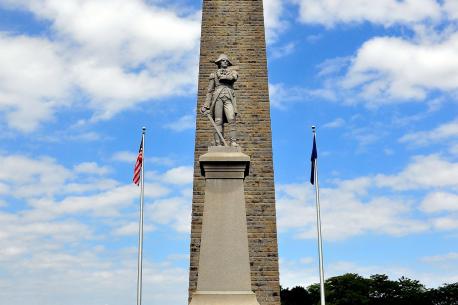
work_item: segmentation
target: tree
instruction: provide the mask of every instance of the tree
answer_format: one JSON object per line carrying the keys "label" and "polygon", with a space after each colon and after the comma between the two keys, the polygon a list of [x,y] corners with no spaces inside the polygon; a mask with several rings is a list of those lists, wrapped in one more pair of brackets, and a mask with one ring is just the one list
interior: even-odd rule
{"label": "tree", "polygon": [[356,274],[349,273],[341,276],[331,278],[326,281],[326,297],[330,305],[369,305],[369,281],[366,279]]}
{"label": "tree", "polygon": [[419,282],[420,281],[410,279],[405,277],[401,277],[398,281],[397,296],[396,302],[393,304],[400,305],[409,305],[413,304],[418,305],[432,305],[431,301],[428,296],[427,291],[424,285]]}
{"label": "tree", "polygon": [[[396,281],[392,281],[385,275],[373,275],[368,279],[355,274],[350,273],[345,275],[330,278],[325,282],[326,296],[326,301],[327,305],[458,305],[458,283],[450,284],[446,284],[436,289],[428,289],[418,281],[403,277]],[[313,284],[305,289],[299,286],[291,289],[281,289],[281,305],[320,305],[320,284]]]}
{"label": "tree", "polygon": [[369,299],[371,305],[383,305],[394,304],[396,299],[399,286],[397,282],[389,280],[388,276],[382,275],[376,274],[378,275],[372,275],[369,280]]}
{"label": "tree", "polygon": [[440,287],[436,289],[432,289],[429,293],[430,297],[429,297],[431,300],[433,305],[458,305],[458,283],[453,283],[455,284],[447,284]]}
{"label": "tree", "polygon": [[291,289],[285,289],[281,288],[280,297],[281,295],[281,304],[284,305],[305,305],[312,304],[311,301],[309,292],[304,288],[299,286],[297,286]]}
{"label": "tree", "polygon": [[320,285],[318,284],[313,284],[306,289],[308,290],[310,297],[310,305],[316,305],[320,304]]}

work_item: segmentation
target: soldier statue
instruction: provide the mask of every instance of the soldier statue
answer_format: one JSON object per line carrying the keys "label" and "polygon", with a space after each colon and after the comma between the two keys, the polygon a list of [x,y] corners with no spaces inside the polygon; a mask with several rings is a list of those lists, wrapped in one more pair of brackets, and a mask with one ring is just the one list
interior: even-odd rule
{"label": "soldier statue", "polygon": [[224,137],[224,123],[228,124],[229,128],[230,146],[239,146],[236,142],[236,125],[237,107],[236,98],[234,90],[234,83],[237,81],[238,75],[234,68],[231,69],[232,64],[227,55],[221,54],[215,62],[218,68],[215,72],[210,74],[208,91],[207,93],[205,102],[200,111],[205,115],[209,115],[213,118],[215,125],[214,141],[216,146],[222,145],[222,141],[225,142],[220,136]]}

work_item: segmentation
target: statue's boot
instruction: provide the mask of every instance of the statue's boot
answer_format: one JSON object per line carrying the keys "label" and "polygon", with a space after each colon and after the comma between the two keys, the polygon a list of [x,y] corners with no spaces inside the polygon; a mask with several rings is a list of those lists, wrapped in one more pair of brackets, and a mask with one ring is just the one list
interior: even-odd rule
{"label": "statue's boot", "polygon": [[230,140],[230,145],[234,147],[238,147],[239,145],[235,142],[237,142],[237,137],[236,124],[234,119],[234,122],[229,123],[229,127],[230,131],[229,130]]}

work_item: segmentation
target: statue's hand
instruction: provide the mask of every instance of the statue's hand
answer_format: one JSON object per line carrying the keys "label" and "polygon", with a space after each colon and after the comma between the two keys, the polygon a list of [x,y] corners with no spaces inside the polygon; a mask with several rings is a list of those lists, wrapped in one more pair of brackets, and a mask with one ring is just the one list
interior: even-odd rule
{"label": "statue's hand", "polygon": [[202,114],[205,115],[209,114],[210,112],[210,110],[204,106],[202,106],[201,109],[200,108]]}
{"label": "statue's hand", "polygon": [[217,77],[220,79],[227,79],[229,74],[227,70],[225,69],[219,69],[217,72]]}

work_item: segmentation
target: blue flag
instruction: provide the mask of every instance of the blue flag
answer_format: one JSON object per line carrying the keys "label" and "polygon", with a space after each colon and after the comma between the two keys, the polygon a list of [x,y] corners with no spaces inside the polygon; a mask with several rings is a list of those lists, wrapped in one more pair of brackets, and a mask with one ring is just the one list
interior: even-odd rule
{"label": "blue flag", "polygon": [[314,133],[313,143],[313,147],[311,157],[311,171],[310,182],[313,186],[315,183],[315,165],[317,157],[318,157],[317,152],[316,141],[316,137]]}

